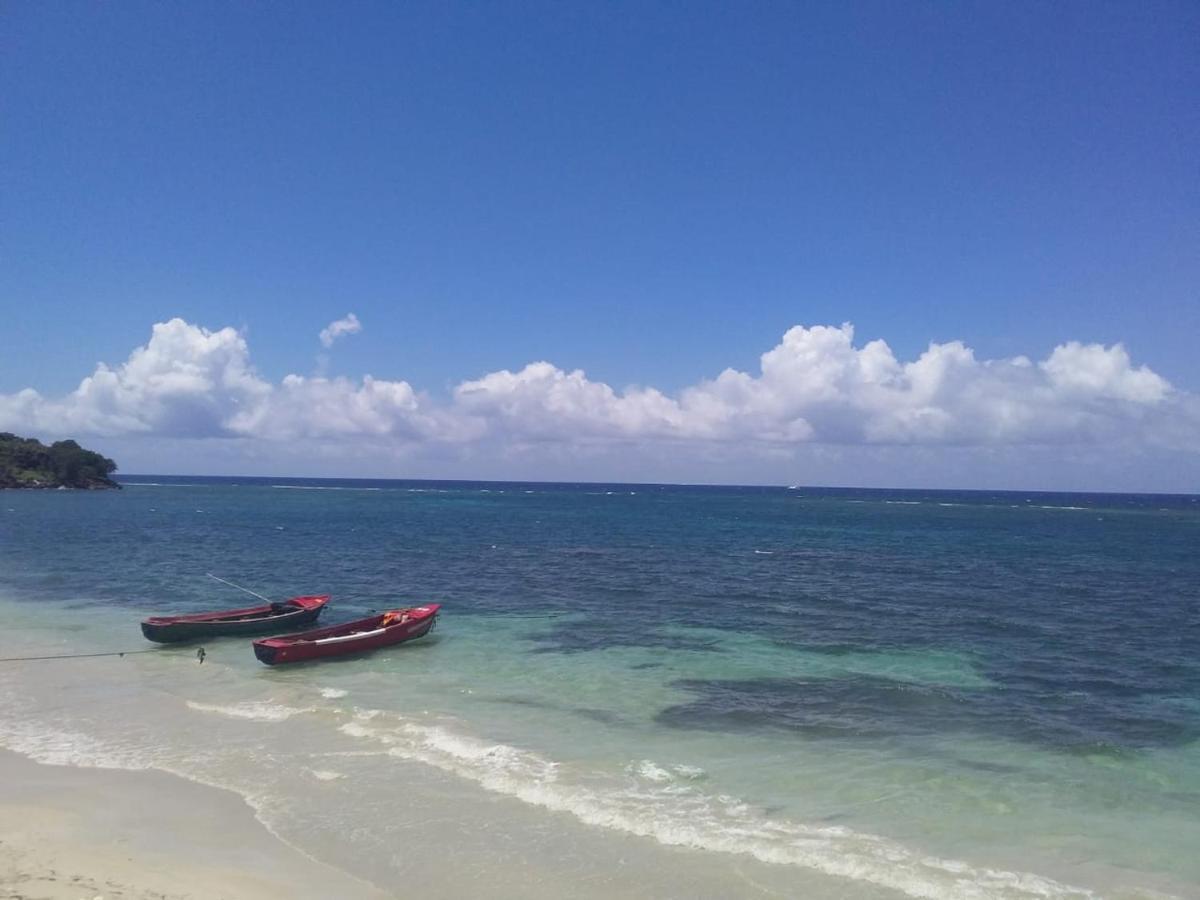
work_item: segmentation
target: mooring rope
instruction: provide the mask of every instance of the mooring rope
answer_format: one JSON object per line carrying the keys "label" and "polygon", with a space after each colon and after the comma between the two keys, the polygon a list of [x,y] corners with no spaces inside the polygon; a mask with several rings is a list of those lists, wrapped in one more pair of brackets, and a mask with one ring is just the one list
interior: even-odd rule
{"label": "mooring rope", "polygon": [[[144,649],[90,653],[84,653],[49,655],[20,657],[0,658],[0,663],[33,661],[75,659],[118,656],[122,657],[135,654],[160,652],[161,648],[148,648]],[[199,647],[195,654],[200,663],[204,661],[206,654],[204,647]]]}
{"label": "mooring rope", "polygon": [[212,573],[204,573],[209,577],[219,582],[248,594],[264,601],[264,602],[271,603],[270,599],[256,592],[225,579],[217,576]]}

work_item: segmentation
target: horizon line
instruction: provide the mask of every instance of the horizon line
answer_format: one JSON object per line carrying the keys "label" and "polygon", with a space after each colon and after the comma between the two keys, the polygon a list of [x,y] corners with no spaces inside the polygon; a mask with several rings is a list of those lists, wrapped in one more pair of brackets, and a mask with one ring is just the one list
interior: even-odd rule
{"label": "horizon line", "polygon": [[425,476],[304,476],[276,474],[262,475],[135,473],[119,474],[114,472],[113,479],[119,482],[127,478],[192,478],[215,479],[279,479],[297,481],[363,481],[486,484],[621,486],[655,487],[742,488],[788,490],[865,491],[1034,494],[1184,497],[1200,499],[1200,492],[1130,491],[1046,489],[930,487],[896,487],[800,484],[709,482],[606,481],[578,480],[559,481],[547,480],[468,478],[440,478]]}

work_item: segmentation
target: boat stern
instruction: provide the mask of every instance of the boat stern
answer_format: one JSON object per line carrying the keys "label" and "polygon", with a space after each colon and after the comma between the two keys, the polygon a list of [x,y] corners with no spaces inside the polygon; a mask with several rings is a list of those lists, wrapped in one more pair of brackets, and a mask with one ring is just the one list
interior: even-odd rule
{"label": "boat stern", "polygon": [[154,617],[141,621],[141,629],[144,637],[148,640],[158,643],[172,643],[186,639],[186,635],[180,633],[179,629],[171,621],[160,621]]}
{"label": "boat stern", "polygon": [[274,665],[277,660],[279,648],[265,641],[254,641],[253,647],[256,658],[261,662],[267,665]]}

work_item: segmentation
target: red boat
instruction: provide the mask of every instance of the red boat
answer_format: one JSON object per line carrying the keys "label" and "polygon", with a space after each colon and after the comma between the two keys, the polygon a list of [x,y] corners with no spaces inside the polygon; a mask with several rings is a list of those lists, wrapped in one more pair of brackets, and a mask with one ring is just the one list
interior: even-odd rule
{"label": "red boat", "polygon": [[329,595],[296,597],[289,600],[255,607],[175,616],[155,616],[145,619],[141,625],[144,636],[151,641],[168,643],[212,637],[260,635],[264,633],[286,631],[315,622],[329,600]]}
{"label": "red boat", "polygon": [[265,664],[272,665],[361,653],[423,637],[431,631],[435,623],[440,604],[428,604],[423,606],[390,610],[364,619],[302,633],[265,638],[253,642],[256,657]]}

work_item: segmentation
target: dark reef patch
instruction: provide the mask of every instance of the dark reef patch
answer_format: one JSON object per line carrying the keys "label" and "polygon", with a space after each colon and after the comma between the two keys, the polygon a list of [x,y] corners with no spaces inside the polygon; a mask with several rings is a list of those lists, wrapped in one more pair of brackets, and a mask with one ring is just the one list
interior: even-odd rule
{"label": "dark reef patch", "polygon": [[668,633],[652,625],[636,626],[623,621],[618,622],[600,619],[589,619],[557,625],[530,638],[536,646],[531,652],[540,653],[569,653],[601,650],[613,647],[637,647],[708,652],[722,652],[716,641],[699,639]]}
{"label": "dark reef patch", "polygon": [[663,709],[655,718],[661,724],[677,728],[733,732],[758,731],[794,732],[811,737],[870,738],[931,735],[969,731],[1075,754],[1123,755],[1152,748],[1182,745],[1200,737],[1200,723],[1182,711],[1121,690],[1103,696],[1077,691],[1026,691],[1014,686],[997,689],[968,689],[916,684],[869,676],[824,679],[679,680],[674,685],[695,695],[692,701]]}

